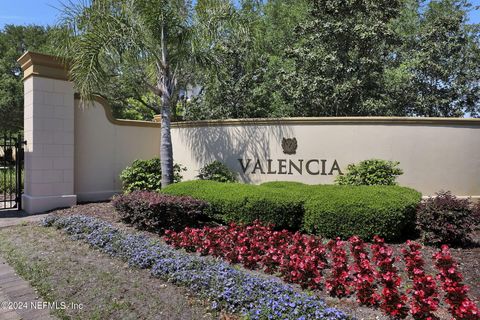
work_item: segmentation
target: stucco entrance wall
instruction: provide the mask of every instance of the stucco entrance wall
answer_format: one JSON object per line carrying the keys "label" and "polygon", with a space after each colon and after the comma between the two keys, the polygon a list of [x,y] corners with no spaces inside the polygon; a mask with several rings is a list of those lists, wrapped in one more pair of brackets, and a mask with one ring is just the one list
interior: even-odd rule
{"label": "stucco entrance wall", "polygon": [[[408,118],[353,118],[302,118],[200,121],[172,123],[172,141],[175,162],[188,168],[183,174],[184,180],[196,179],[200,168],[214,160],[221,161],[238,174],[241,181],[248,183],[260,183],[268,181],[298,181],[310,184],[332,184],[336,176],[345,172],[348,164],[371,158],[399,161],[404,174],[398,178],[399,184],[417,189],[427,196],[441,190],[449,190],[460,196],[480,197],[480,119]],[[80,199],[90,200],[109,196],[121,190],[120,172],[135,159],[148,159],[159,155],[160,127],[158,123],[141,121],[117,120],[112,117],[108,103],[102,99],[97,99],[92,106],[83,109],[78,106],[75,111],[75,192]],[[282,144],[283,139],[296,139],[296,150],[286,150]]]}
{"label": "stucco entrance wall", "polygon": [[[409,186],[418,190],[427,196],[441,190],[449,190],[460,196],[480,196],[480,119],[412,118],[362,118],[310,118],[243,120],[207,121],[175,124],[172,134],[175,161],[184,165],[189,169],[184,175],[185,179],[194,179],[200,167],[214,160],[220,160],[237,173],[243,182],[254,183],[282,180],[291,181],[298,181],[310,184],[331,184],[340,172],[344,173],[348,164],[374,158],[399,161],[404,173],[398,180],[401,185]],[[289,154],[294,150],[285,150],[282,146],[283,139],[294,139],[296,140],[295,154]]]}
{"label": "stucco entrance wall", "polygon": [[157,123],[145,121],[117,120],[113,118],[110,107],[102,98],[97,98],[89,104],[82,103],[79,99],[75,99],[75,159],[74,166],[75,178],[74,189],[79,201],[90,201],[105,200],[120,192],[122,188],[120,173],[136,159],[150,159],[159,156],[160,136],[160,127]]}
{"label": "stucco entrance wall", "polygon": [[[268,181],[296,181],[312,184],[332,184],[336,176],[346,171],[348,164],[374,158],[399,161],[404,173],[398,180],[401,185],[413,187],[427,197],[441,190],[449,190],[457,196],[480,198],[480,119],[367,117],[331,118],[252,119],[181,122],[172,123],[173,160],[189,169],[183,173],[184,180],[196,179],[200,168],[214,160],[219,160],[238,173],[240,180],[249,183],[260,183]],[[123,120],[114,119],[108,102],[98,97],[87,103],[82,103],[75,95],[74,85],[69,78],[68,69],[57,57],[28,52],[18,59],[24,72],[25,102],[25,190],[23,198],[26,211],[32,213],[74,204],[78,201],[104,200],[121,191],[120,172],[136,159],[149,159],[159,155],[160,137],[160,126],[159,122]]]}

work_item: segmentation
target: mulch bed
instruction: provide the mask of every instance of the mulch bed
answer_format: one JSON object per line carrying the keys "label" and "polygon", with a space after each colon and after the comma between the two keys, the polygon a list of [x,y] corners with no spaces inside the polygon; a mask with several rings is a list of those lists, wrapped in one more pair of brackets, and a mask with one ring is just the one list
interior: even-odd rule
{"label": "mulch bed", "polygon": [[[478,305],[480,301],[480,230],[477,230],[473,236],[473,241],[472,246],[465,248],[451,248],[452,255],[459,265],[459,268],[464,277],[464,283],[468,284],[470,288],[469,295]],[[119,216],[109,202],[102,202],[100,203],[90,203],[82,204],[69,208],[53,211],[57,215],[71,215],[78,214],[91,216],[105,220],[120,228],[133,231],[139,231],[130,226],[120,222]],[[359,319],[388,319],[380,311],[360,306],[356,303],[354,297],[346,298],[340,300],[329,296],[323,292],[317,292],[330,306],[337,307],[342,310]],[[427,273],[436,274],[434,266],[429,262],[434,253],[438,251],[438,248],[426,246],[422,248],[423,258],[427,261],[426,268]],[[442,319],[451,319],[444,305],[443,308],[436,314]],[[404,244],[388,244],[394,248],[395,256],[402,256],[400,251]],[[406,279],[407,277],[404,271],[404,265],[402,260],[396,264],[400,271],[402,279]],[[152,236],[158,237],[158,235],[150,232],[142,231]],[[410,280],[403,284],[406,288],[411,285]]]}

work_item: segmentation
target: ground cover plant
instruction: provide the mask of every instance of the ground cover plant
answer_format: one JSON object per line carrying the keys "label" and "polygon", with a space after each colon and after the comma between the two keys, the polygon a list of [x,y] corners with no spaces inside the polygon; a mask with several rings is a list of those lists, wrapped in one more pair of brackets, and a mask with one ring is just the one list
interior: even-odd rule
{"label": "ground cover plant", "polygon": [[467,294],[468,292],[468,287],[462,283],[463,279],[463,275],[458,270],[458,265],[453,259],[447,245],[442,245],[440,252],[436,253],[434,257],[435,259],[435,265],[439,271],[437,277],[441,282],[443,290],[446,292],[445,299],[449,306],[449,310],[456,319],[462,319],[469,320],[480,319],[480,311],[472,300],[468,298]]}
{"label": "ground cover plant", "polygon": [[327,307],[323,301],[312,295],[294,290],[292,286],[286,285],[275,279],[265,278],[234,268],[223,262],[217,260],[185,253],[177,250],[150,237],[123,231],[106,222],[88,216],[72,216],[62,217],[51,215],[44,220],[44,226],[52,226],[65,231],[73,239],[85,241],[94,247],[115,257],[122,258],[134,267],[151,269],[152,275],[186,287],[192,291],[212,302],[212,308],[225,310],[229,312],[242,314],[251,319],[266,319],[274,316],[278,319],[289,319],[293,317],[299,319],[348,319],[347,315],[336,309]]}
{"label": "ground cover plant", "polygon": [[[469,295],[478,306],[480,294],[480,270],[478,266],[480,253],[480,233],[477,229],[472,235],[473,240],[472,245],[465,247],[455,247],[450,250],[452,257],[457,263],[457,269],[464,277],[464,283],[469,285]],[[339,298],[332,297],[324,290],[312,290],[314,294],[324,300],[329,306],[341,309],[358,319],[387,319],[380,308],[358,303],[358,292],[354,291],[349,297]],[[70,208],[60,209],[53,213],[57,215],[68,216],[81,214],[90,216],[110,222],[118,228],[137,232],[134,227],[120,222],[120,217],[109,201],[102,203],[91,203],[78,205]],[[393,249],[396,259],[395,264],[402,280],[400,292],[406,293],[409,298],[407,303],[410,308],[412,294],[408,291],[414,287],[409,275],[402,249],[406,249],[406,243],[387,243]],[[426,245],[420,248],[421,255],[425,260],[424,270],[425,274],[434,276],[439,272],[430,258],[438,252],[438,247]],[[443,320],[452,318],[445,302],[444,295],[441,288],[439,294],[439,308],[433,313]],[[371,242],[364,242],[364,249],[368,254],[368,259],[375,271],[377,267],[371,260]],[[378,285],[377,277],[372,285],[380,296],[376,302],[381,302],[381,289]],[[353,254],[348,255],[350,268],[354,267],[355,262]],[[161,240],[159,234],[142,231],[143,233]],[[354,285],[356,285],[356,273],[352,270],[350,278],[354,278]],[[262,275],[264,271],[258,269],[250,271]],[[329,270],[327,265],[324,276],[328,278]],[[277,278],[280,274],[266,276]],[[437,287],[442,286],[436,278]],[[243,268],[239,263],[234,268]],[[299,289],[301,286],[292,284]],[[412,318],[411,314],[408,318]]]}
{"label": "ground cover plant", "polygon": [[327,248],[330,250],[331,268],[331,274],[325,282],[325,286],[327,291],[330,295],[341,298],[347,296],[351,295],[352,279],[349,275],[348,259],[346,251],[344,247],[345,243],[338,238],[334,240],[330,240],[327,244]]}
{"label": "ground cover plant", "polygon": [[354,236],[349,239],[351,254],[354,262],[351,268],[353,281],[353,285],[355,288],[357,301],[361,304],[368,306],[377,306],[381,296],[376,292],[375,277],[376,279],[376,271],[373,265],[370,261],[368,251],[366,250],[366,246],[362,239],[357,236]]}
{"label": "ground cover plant", "polygon": [[402,253],[404,257],[408,276],[413,282],[413,287],[406,292],[411,293],[410,306],[411,312],[414,318],[419,319],[435,319],[439,318],[433,313],[438,309],[439,303],[439,295],[437,286],[433,275],[426,274],[425,269],[425,262],[421,254],[421,245],[411,241],[407,241],[407,247],[402,249]]}
{"label": "ground cover plant", "polygon": [[171,185],[161,191],[162,193],[180,196],[189,196],[205,201],[209,204],[205,214],[224,223],[236,222],[241,223],[251,223],[258,219],[268,223],[274,223],[277,227],[295,230],[302,229],[310,233],[314,233],[332,238],[339,236],[345,239],[357,235],[365,239],[372,239],[374,235],[378,235],[388,240],[397,240],[404,236],[408,230],[414,229],[416,207],[421,199],[421,194],[412,189],[398,186],[348,186],[326,185],[306,185],[297,183],[283,182],[268,183],[260,185],[251,185],[235,183],[220,183],[212,181],[187,181]]}
{"label": "ground cover plant", "polygon": [[[395,256],[393,248],[385,243],[382,238],[375,236],[374,241],[370,248],[371,255],[366,249],[362,240],[358,236],[351,237],[347,243],[338,238],[324,244],[320,238],[284,230],[278,231],[257,222],[252,225],[244,226],[235,224],[217,227],[205,227],[200,229],[188,228],[181,232],[167,231],[164,237],[165,241],[177,248],[183,248],[188,251],[222,258],[231,263],[240,263],[247,269],[260,269],[278,275],[288,282],[299,284],[304,288],[326,290],[330,295],[341,298],[355,294],[359,303],[371,306],[379,306],[385,314],[393,318],[406,318],[409,314],[415,319],[437,319],[437,315],[432,315],[438,308],[439,290],[434,277],[425,273],[423,259],[418,252],[422,245],[409,241],[400,255]],[[449,312],[457,319],[478,319],[480,316],[478,307],[468,296],[468,289],[462,282],[463,278],[457,269],[457,263],[452,259],[448,247],[444,246],[429,261],[438,268],[437,280],[441,283],[445,302],[450,305]],[[402,279],[397,265],[403,258],[406,271],[414,286],[403,292],[401,283],[406,282],[408,278]],[[350,242],[350,253],[345,249]]]}
{"label": "ground cover plant", "polygon": [[378,269],[377,271],[380,282],[383,287],[380,306],[385,313],[395,318],[405,318],[408,313],[408,309],[406,306],[407,296],[401,293],[399,290],[401,279],[398,274],[398,270],[395,264],[396,259],[393,255],[393,249],[385,245],[384,240],[376,236],[374,238],[374,244],[371,246],[373,259]]}

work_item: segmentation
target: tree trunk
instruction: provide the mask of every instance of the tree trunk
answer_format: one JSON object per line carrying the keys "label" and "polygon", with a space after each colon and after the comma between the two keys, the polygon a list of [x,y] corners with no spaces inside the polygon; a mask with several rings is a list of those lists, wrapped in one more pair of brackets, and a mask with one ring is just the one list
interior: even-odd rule
{"label": "tree trunk", "polygon": [[174,182],[173,181],[173,152],[170,127],[171,122],[170,119],[170,98],[167,94],[162,95],[161,118],[161,133],[160,148],[161,170],[162,170],[161,183],[162,188],[163,188]]}
{"label": "tree trunk", "polygon": [[161,109],[161,129],[160,152],[160,158],[162,174],[161,179],[161,183],[162,189],[173,182],[173,152],[171,136],[171,123],[170,119],[171,115],[171,105],[172,94],[174,91],[174,84],[175,84],[170,73],[168,57],[168,51],[166,43],[167,35],[166,25],[163,25],[161,31],[161,44],[162,56],[161,67],[159,67],[159,88],[162,92],[161,99],[162,104]]}

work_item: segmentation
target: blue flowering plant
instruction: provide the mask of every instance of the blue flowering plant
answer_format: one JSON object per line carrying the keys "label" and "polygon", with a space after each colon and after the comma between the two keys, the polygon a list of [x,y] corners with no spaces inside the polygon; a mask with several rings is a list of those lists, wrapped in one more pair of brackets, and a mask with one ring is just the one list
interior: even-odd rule
{"label": "blue flowering plant", "polygon": [[72,239],[85,241],[93,247],[102,251],[114,257],[120,258],[128,262],[130,266],[145,269],[151,269],[152,275],[178,285],[184,286],[201,297],[210,301],[212,309],[225,311],[229,313],[242,315],[247,319],[319,319],[334,320],[351,319],[348,315],[337,309],[327,307],[324,301],[313,295],[303,292],[298,292],[291,286],[283,283],[277,279],[267,278],[234,268],[228,264],[213,258],[200,256],[175,249],[151,237],[140,234],[131,233],[121,230],[106,222],[92,217],[78,215],[72,216],[59,216],[51,215],[43,220],[43,226],[59,228],[70,235]]}

